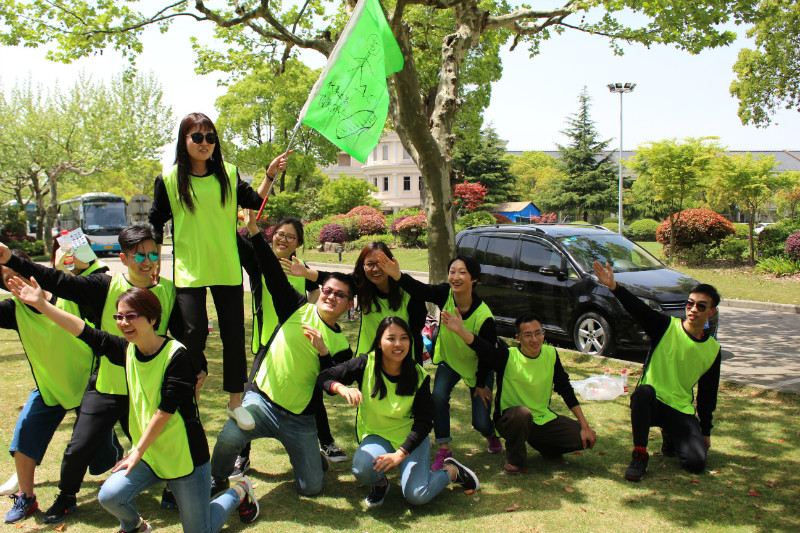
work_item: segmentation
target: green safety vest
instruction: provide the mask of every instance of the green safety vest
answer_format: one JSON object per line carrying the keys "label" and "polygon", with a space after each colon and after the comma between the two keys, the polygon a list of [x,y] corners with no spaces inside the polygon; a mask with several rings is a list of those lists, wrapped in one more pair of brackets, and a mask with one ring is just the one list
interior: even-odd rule
{"label": "green safety vest", "polygon": [[[413,424],[412,411],[415,395],[401,396],[396,393],[396,385],[390,382],[384,377],[387,393],[383,399],[370,396],[376,381],[374,373],[376,361],[374,352],[369,352],[360,390],[362,394],[363,400],[358,408],[356,424],[357,435],[360,442],[369,435],[378,435],[389,441],[395,449],[399,448],[408,436]],[[421,386],[425,376],[425,371],[417,364],[415,368],[418,379],[417,388]],[[413,357],[409,351],[408,357]]]}
{"label": "green safety vest", "polygon": [[544,344],[538,357],[534,358],[526,357],[517,347],[509,348],[509,357],[505,369],[503,377],[500,402],[501,412],[511,407],[520,406],[528,407],[536,424],[542,425],[558,417],[549,408],[553,387],[554,369],[557,355],[554,347]]}
{"label": "green safety vest", "polygon": [[[435,344],[433,363],[437,364],[444,362],[460,375],[466,384],[470,387],[475,387],[478,364],[478,358],[474,351],[466,345],[457,334],[442,326],[439,331]],[[474,335],[478,335],[483,324],[487,319],[494,318],[486,302],[482,302],[469,318],[463,320],[464,327]],[[456,307],[453,294],[451,289],[443,310],[454,314]]]}
{"label": "green safety vest", "polygon": [[[154,358],[147,362],[140,362],[136,356],[136,346],[130,342],[127,349],[126,362],[127,385],[129,392],[129,429],[132,442],[138,443],[159,406],[161,399],[161,389],[167,367],[178,349],[185,347],[176,340],[169,339]],[[169,419],[163,430],[142,455],[142,459],[153,471],[161,479],[173,479],[190,474],[194,469],[185,423],[180,413],[176,412]]]}
{"label": "green safety vest", "polygon": [[[254,354],[257,353],[261,346],[266,346],[278,326],[278,320],[275,312],[271,294],[268,289],[262,275],[261,277],[261,301],[263,325],[259,325],[259,318],[256,314],[255,305],[255,301],[253,298],[253,327],[252,350]],[[287,278],[293,287],[302,295],[306,295],[305,285],[306,279],[302,277],[287,275]]]}
{"label": "green safety vest", "polygon": [[[410,300],[410,295],[406,292],[401,290],[402,294],[401,306],[396,310],[389,309],[388,301],[381,298],[374,298],[379,307],[378,311],[373,311],[366,313],[362,310],[361,317],[361,322],[358,340],[357,354],[368,353],[372,348],[378,327],[382,320],[388,316],[396,316],[403,319],[407,324],[409,321],[408,305]],[[412,353],[413,351],[413,338],[412,340]]]}
{"label": "green safety vest", "polygon": [[[83,342],[57,325],[49,318],[31,309],[15,297],[15,314],[19,336],[38,388],[45,404],[49,406],[59,405],[68,410],[79,406],[90,376],[94,357],[91,349]],[[57,308],[70,312],[67,308],[78,307],[74,303],[59,298],[55,304]]]}
{"label": "green safety vest", "polygon": [[236,166],[224,163],[228,174],[230,194],[226,203],[222,205],[219,181],[214,175],[204,177],[190,176],[194,202],[194,211],[189,211],[183,204],[178,193],[176,165],[164,176],[164,182],[169,199],[173,216],[174,281],[176,287],[203,287],[217,285],[242,285],[242,275],[236,239],[237,221],[237,210],[236,187],[237,171]]}
{"label": "green safety vest", "polygon": [[651,355],[650,361],[640,383],[650,385],[655,389],[657,399],[680,412],[691,415],[695,413],[693,402],[693,389],[700,378],[711,367],[719,352],[721,346],[712,336],[701,342],[694,341],[683,329],[681,319],[672,317],[668,328]]}
{"label": "green safety vest", "polygon": [[341,331],[335,332],[320,318],[315,304],[307,303],[292,314],[278,329],[257,372],[254,382],[272,401],[294,414],[300,414],[310,402],[320,370],[319,354],[304,334],[303,325],[308,325],[320,331],[326,346],[332,355],[348,348],[349,344],[347,339]]}
{"label": "green safety vest", "polygon": [[[100,360],[95,387],[98,392],[107,394],[124,395],[128,393],[126,385],[125,369],[108,361],[105,357],[100,357]],[[134,286],[121,274],[116,274],[112,278],[102,313],[100,329],[112,334],[119,335],[120,331],[113,316],[116,312],[117,298]],[[161,319],[156,333],[160,335],[166,334],[169,320],[176,298],[175,286],[171,280],[161,277],[158,285],[149,288],[157,297],[162,307]]]}
{"label": "green safety vest", "polygon": [[[57,305],[59,308],[75,316],[80,316],[79,305],[73,302],[59,298]],[[77,275],[82,276],[88,276],[103,267],[107,267],[107,265],[101,261],[96,260],[85,270]],[[88,320],[85,321],[94,327]]]}

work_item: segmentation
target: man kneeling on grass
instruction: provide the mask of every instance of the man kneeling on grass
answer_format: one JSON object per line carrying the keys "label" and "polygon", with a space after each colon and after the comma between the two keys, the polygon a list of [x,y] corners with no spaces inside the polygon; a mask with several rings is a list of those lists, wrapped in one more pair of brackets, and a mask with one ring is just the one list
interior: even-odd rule
{"label": "man kneeling on grass", "polygon": [[[555,348],[545,343],[541,319],[531,314],[518,318],[515,324],[516,337],[520,344],[518,348],[510,348],[499,341],[493,364],[497,377],[497,391],[494,414],[496,430],[506,439],[506,458],[504,469],[507,474],[518,474],[524,466],[527,457],[526,442],[547,458],[558,458],[564,453],[593,447],[596,441],[596,435],[587,422]],[[553,390],[561,396],[578,421],[552,412],[549,407]]]}
{"label": "man kneeling on grass", "polygon": [[[686,318],[682,320],[654,310],[615,281],[612,267],[607,262],[604,268],[599,262],[594,262],[593,267],[599,281],[613,292],[628,313],[634,317],[651,339],[651,349],[644,366],[643,376],[631,398],[631,418],[634,447],[632,461],[624,475],[629,481],[640,481],[645,475],[649,458],[647,448],[650,427],[657,426],[662,428],[663,443],[661,449],[663,455],[669,457],[677,456],[682,466],[691,472],[698,473],[705,469],[713,414],[716,406],[721,364],[721,351],[718,342],[704,332],[705,323],[717,313],[720,297],[713,285],[699,284],[691,289],[686,305]],[[697,418],[693,404],[693,388],[697,384]]]}

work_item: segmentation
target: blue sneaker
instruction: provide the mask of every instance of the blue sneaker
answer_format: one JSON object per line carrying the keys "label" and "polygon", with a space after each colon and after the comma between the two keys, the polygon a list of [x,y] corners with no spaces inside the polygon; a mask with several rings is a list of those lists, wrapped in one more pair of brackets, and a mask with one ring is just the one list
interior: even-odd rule
{"label": "blue sneaker", "polygon": [[14,502],[13,506],[7,513],[4,519],[6,523],[14,523],[19,522],[38,510],[38,505],[35,494],[29,497],[27,497],[24,492],[18,495],[14,494],[9,496]]}

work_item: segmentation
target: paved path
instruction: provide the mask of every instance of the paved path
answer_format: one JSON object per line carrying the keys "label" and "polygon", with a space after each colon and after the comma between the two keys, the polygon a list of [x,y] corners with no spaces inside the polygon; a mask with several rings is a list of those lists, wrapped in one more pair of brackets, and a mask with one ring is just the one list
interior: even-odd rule
{"label": "paved path", "polygon": [[[719,338],[723,351],[722,380],[748,384],[800,394],[800,314],[752,309],[743,302],[748,308],[727,306],[720,308],[721,316]],[[162,253],[162,271],[166,277],[172,278],[172,246],[164,246]],[[332,271],[350,272],[352,267],[344,265],[309,263],[310,266]],[[113,272],[120,272],[124,269],[117,257],[103,258]],[[428,273],[409,272],[422,281],[428,282]],[[249,290],[248,278],[244,276],[245,290]],[[729,305],[737,305],[735,301]]]}

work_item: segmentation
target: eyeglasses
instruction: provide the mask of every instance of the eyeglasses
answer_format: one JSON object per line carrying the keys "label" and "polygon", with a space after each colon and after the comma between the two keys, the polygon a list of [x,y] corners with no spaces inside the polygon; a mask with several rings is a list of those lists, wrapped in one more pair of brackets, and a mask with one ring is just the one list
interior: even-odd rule
{"label": "eyeglasses", "polygon": [[274,234],[274,238],[277,238],[285,241],[288,243],[294,242],[297,238],[295,235],[288,234],[283,232],[277,232]]}
{"label": "eyeglasses", "polygon": [[327,297],[333,297],[339,300],[345,299],[349,299],[349,295],[341,291],[331,289],[330,287],[321,287],[321,293]]}
{"label": "eyeglasses", "polygon": [[201,144],[204,138],[208,144],[217,144],[218,140],[217,134],[213,132],[209,132],[204,134],[200,132],[195,132],[186,136],[191,138],[192,142],[196,144]]}
{"label": "eyeglasses", "polygon": [[144,315],[138,313],[132,312],[121,314],[117,313],[112,315],[116,321],[121,321],[124,319],[129,322],[131,322],[137,318],[144,316]]}
{"label": "eyeglasses", "polygon": [[708,304],[701,302],[696,302],[691,299],[688,299],[685,305],[687,310],[692,309],[693,306],[700,312],[705,312],[708,308]]}
{"label": "eyeglasses", "polygon": [[545,332],[541,331],[537,331],[539,332],[531,333],[527,333],[521,334],[520,333],[519,338],[526,341],[529,341],[535,337],[543,337]]}
{"label": "eyeglasses", "polygon": [[159,259],[159,252],[150,252],[146,253],[142,252],[137,252],[133,254],[125,254],[133,257],[136,263],[140,263],[144,262],[146,258],[153,262],[157,262]]}
{"label": "eyeglasses", "polygon": [[364,269],[367,270],[376,270],[380,268],[380,267],[379,263],[375,262],[365,262],[364,265]]}

